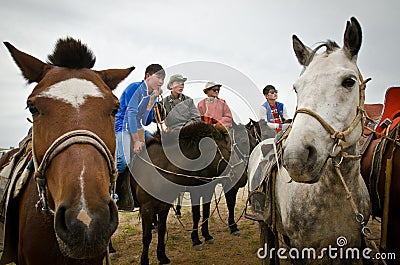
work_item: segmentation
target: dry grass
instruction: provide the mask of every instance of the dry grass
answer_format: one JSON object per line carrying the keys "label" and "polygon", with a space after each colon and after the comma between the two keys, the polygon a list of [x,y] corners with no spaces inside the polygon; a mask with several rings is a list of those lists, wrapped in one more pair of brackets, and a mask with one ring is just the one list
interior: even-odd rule
{"label": "dry grass", "polygon": [[[215,210],[209,221],[210,233],[215,239],[215,244],[211,245],[203,243],[203,250],[197,251],[192,248],[190,236],[190,230],[192,226],[191,211],[190,207],[182,207],[182,213],[181,224],[175,216],[172,208],[167,221],[167,228],[168,232],[166,246],[166,254],[170,259],[172,264],[196,264],[200,265],[223,264],[261,264],[256,253],[259,247],[259,227],[257,222],[241,217],[238,223],[241,233],[240,237],[231,235],[227,226],[227,207],[223,197],[217,207],[219,208],[220,216],[215,208],[217,203],[213,202],[211,206],[211,211]],[[140,257],[142,249],[142,243],[141,223],[138,212],[120,212],[120,224],[112,239],[114,247],[118,251],[110,257],[113,264],[123,265],[128,264],[140,264]],[[240,217],[245,206],[245,201],[247,197],[247,191],[240,190],[237,198],[236,215],[236,220]],[[150,264],[159,264],[156,255],[157,235],[153,233],[153,239],[150,248]]]}
{"label": "dry grass", "polygon": [[[228,213],[224,197],[222,197],[218,207],[220,215],[216,209],[216,204],[214,201],[211,206],[211,211],[214,212],[209,221],[210,233],[215,238],[215,244],[211,245],[203,244],[203,250],[199,251],[194,250],[191,243],[190,234],[192,223],[191,211],[190,207],[183,207],[181,222],[175,217],[173,208],[171,209],[167,222],[167,228],[168,232],[166,246],[166,254],[170,259],[172,264],[185,264],[202,265],[225,264],[241,264],[245,265],[262,264],[256,253],[260,246],[259,235],[259,226],[257,222],[241,217],[238,223],[241,234],[239,237],[231,235],[227,226],[227,215]],[[120,211],[120,224],[112,239],[114,247],[118,251],[111,256],[112,264],[124,265],[131,264],[140,264],[140,257],[142,249],[142,242],[141,223],[138,211],[132,212],[128,212]],[[242,189],[239,192],[235,211],[236,215],[236,220],[240,217],[244,209],[247,196],[247,191]],[[150,264],[159,264],[156,255],[157,235],[153,233],[153,239],[150,248]],[[374,234],[379,236],[380,230],[380,224],[375,219],[367,224],[372,230]],[[280,260],[281,265],[290,264],[288,260]],[[325,260],[320,264],[327,264]],[[375,259],[374,264],[378,264]]]}

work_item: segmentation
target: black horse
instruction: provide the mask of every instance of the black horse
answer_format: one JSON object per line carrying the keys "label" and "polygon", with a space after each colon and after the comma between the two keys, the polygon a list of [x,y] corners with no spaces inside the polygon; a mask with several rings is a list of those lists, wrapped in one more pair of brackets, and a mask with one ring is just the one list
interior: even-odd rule
{"label": "black horse", "polygon": [[[237,193],[239,189],[244,187],[247,183],[247,165],[249,156],[251,152],[257,144],[257,140],[254,133],[251,130],[251,123],[244,125],[233,122],[232,127],[229,131],[232,145],[232,150],[241,165],[240,164],[241,169],[236,171],[241,175],[235,178],[237,182],[232,184],[229,179],[221,179],[220,182],[221,183],[225,194],[225,198],[228,210],[228,223],[231,234],[239,236],[240,232],[235,219],[235,209]],[[199,204],[198,197],[193,204],[193,194],[191,193],[192,211],[194,221],[193,226],[194,232],[197,227],[200,217],[200,212],[197,208]],[[181,207],[180,198],[179,196],[176,208],[176,213],[177,217],[181,217]],[[194,246],[201,244],[201,242],[193,242]],[[206,215],[203,211],[203,216],[209,216],[209,212]],[[206,240],[209,244],[213,239]],[[206,223],[207,219],[203,218],[203,222]],[[209,210],[208,206],[204,211],[209,211]],[[211,197],[207,197],[208,201],[209,201]],[[208,194],[208,196],[212,196],[212,194]]]}
{"label": "black horse", "polygon": [[[135,156],[130,166],[132,174],[131,185],[136,202],[139,206],[142,218],[143,240],[143,249],[141,259],[141,264],[149,264],[148,251],[152,236],[151,232],[153,215],[158,214],[158,237],[157,256],[161,264],[168,264],[170,261],[165,253],[165,244],[164,240],[167,216],[172,203],[180,192],[190,189],[193,199],[203,195],[203,199],[209,196],[211,188],[223,179],[235,182],[234,176],[231,172],[236,170],[240,162],[231,157],[232,144],[228,131],[223,127],[215,126],[202,122],[195,122],[184,127],[179,131],[174,131],[157,134],[146,142],[146,148],[139,154]],[[213,240],[208,230],[207,222],[203,222],[201,230],[205,240]],[[200,242],[196,227],[192,233],[193,244]],[[200,215],[198,211],[198,220],[194,213],[194,223],[200,219]],[[199,209],[199,205],[195,205],[195,209]],[[203,209],[208,208],[206,203]],[[203,211],[203,216],[208,213]]]}

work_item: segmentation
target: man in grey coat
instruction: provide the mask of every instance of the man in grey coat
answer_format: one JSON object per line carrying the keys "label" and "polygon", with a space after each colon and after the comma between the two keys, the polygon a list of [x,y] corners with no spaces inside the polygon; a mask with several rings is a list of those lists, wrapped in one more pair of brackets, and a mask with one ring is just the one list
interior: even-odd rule
{"label": "man in grey coat", "polygon": [[170,95],[163,99],[163,103],[165,119],[165,123],[168,129],[170,130],[181,127],[191,122],[200,120],[200,116],[192,98],[183,94],[184,84],[187,79],[180,74],[175,74],[170,77],[167,88],[172,91]]}

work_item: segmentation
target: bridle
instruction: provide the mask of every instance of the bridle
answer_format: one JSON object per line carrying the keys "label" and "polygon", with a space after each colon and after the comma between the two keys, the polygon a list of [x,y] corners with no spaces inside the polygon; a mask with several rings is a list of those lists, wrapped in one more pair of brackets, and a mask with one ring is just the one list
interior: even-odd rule
{"label": "bridle", "polygon": [[[366,83],[372,79],[370,78],[364,80],[360,72],[359,73],[360,84],[359,87],[359,104],[357,107],[357,112],[356,116],[348,127],[348,128],[342,131],[337,131],[330,125],[317,113],[307,108],[300,108],[296,110],[294,120],[298,113],[306,114],[311,116],[317,120],[330,135],[330,136],[334,141],[332,152],[327,158],[332,160],[332,164],[336,173],[345,189],[346,197],[349,201],[357,222],[361,225],[361,233],[371,244],[379,254],[379,250],[376,244],[373,240],[371,229],[366,225],[366,221],[362,213],[358,209],[351,192],[344,178],[340,169],[340,165],[344,158],[355,160],[361,159],[361,155],[350,155],[340,149],[340,155],[335,155],[335,151],[336,147],[342,147],[342,143],[346,141],[347,136],[361,123],[362,128],[361,135],[364,129],[364,123],[363,121],[366,116],[364,106]],[[383,260],[382,260],[385,265],[387,263]]]}
{"label": "bridle", "polygon": [[103,156],[106,160],[110,174],[110,193],[112,198],[114,198],[115,192],[115,185],[118,174],[114,156],[100,137],[94,133],[88,130],[74,130],[64,134],[55,140],[47,150],[44,155],[42,160],[39,165],[34,151],[32,151],[35,170],[34,177],[37,184],[39,195],[38,206],[39,202],[42,206],[42,211],[47,211],[54,214],[54,210],[48,206],[48,200],[46,194],[47,185],[46,184],[46,178],[45,174],[53,159],[69,147],[75,144],[89,144],[95,147]]}
{"label": "bridle", "polygon": [[[299,113],[306,114],[316,119],[323,127],[329,134],[334,141],[334,149],[339,146],[341,147],[344,141],[346,143],[347,136],[351,134],[356,127],[361,123],[363,129],[364,127],[363,120],[365,116],[365,111],[364,107],[366,83],[372,79],[370,78],[364,80],[360,72],[359,73],[360,82],[359,89],[359,104],[357,107],[357,113],[355,117],[349,126],[345,129],[341,131],[336,130],[322,118],[319,114],[312,110],[305,108],[300,108],[296,110],[293,120],[294,121],[296,117]],[[332,150],[332,156],[335,150]]]}

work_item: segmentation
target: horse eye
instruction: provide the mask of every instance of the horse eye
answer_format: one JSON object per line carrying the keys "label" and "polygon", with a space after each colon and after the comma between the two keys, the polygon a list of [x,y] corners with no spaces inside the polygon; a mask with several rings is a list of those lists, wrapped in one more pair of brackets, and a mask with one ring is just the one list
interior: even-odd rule
{"label": "horse eye", "polygon": [[34,102],[28,101],[27,103],[27,107],[25,108],[29,109],[30,113],[31,111],[32,116],[36,116],[40,114],[38,110],[33,103]]}
{"label": "horse eye", "polygon": [[351,88],[355,85],[356,81],[353,79],[351,78],[347,78],[343,80],[342,85],[343,87],[347,88]]}
{"label": "horse eye", "polygon": [[111,114],[112,116],[116,116],[117,112],[118,113],[120,106],[118,103],[117,105],[115,105],[113,109]]}
{"label": "horse eye", "polygon": [[293,89],[296,94],[297,94],[297,90],[295,86],[293,86]]}

